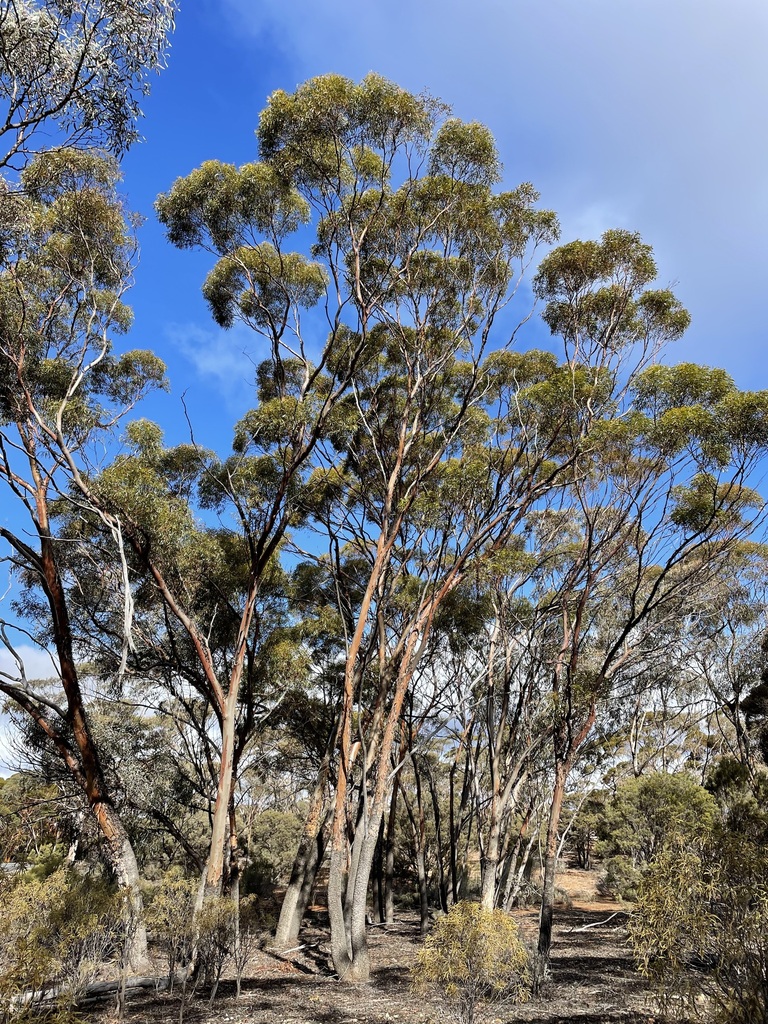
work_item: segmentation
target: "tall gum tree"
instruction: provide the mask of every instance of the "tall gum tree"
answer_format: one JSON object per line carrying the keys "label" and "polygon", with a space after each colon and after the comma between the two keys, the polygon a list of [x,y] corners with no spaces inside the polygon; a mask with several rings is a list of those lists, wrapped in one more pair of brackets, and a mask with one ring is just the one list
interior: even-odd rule
{"label": "tall gum tree", "polygon": [[[688,320],[671,294],[649,292],[633,315],[631,353],[596,344],[561,363],[550,353],[497,351],[484,355],[501,299],[498,292],[474,309],[476,334],[450,333],[441,319],[455,294],[453,256],[433,251],[434,236],[429,233],[409,260],[410,278],[399,265],[393,301],[401,312],[396,321],[379,329],[385,376],[362,382],[354,394],[358,421],[347,445],[346,471],[350,480],[335,535],[345,537],[370,559],[370,577],[347,652],[329,887],[333,958],[339,975],[349,980],[366,980],[369,970],[364,919],[369,868],[389,784],[389,766],[398,715],[442,601],[471,574],[506,554],[529,517],[552,492],[559,494],[570,484],[592,432],[615,416],[621,394],[661,342],[680,333]],[[370,787],[360,786],[367,806],[359,855],[357,828],[351,859],[347,849],[347,797],[356,750],[350,730],[362,674],[359,656],[367,636],[375,635],[393,600],[408,608],[395,635],[379,637],[381,685],[364,745],[368,755],[360,766],[372,769]],[[472,192],[472,231],[489,233],[465,258],[466,273],[477,274],[480,289],[489,282],[484,261],[492,251],[498,225],[477,215],[478,193]],[[629,270],[633,249],[640,251],[646,272],[653,267],[648,248],[628,233],[614,232],[602,242],[620,277]],[[513,275],[500,273],[501,256],[494,255],[493,287],[507,291]],[[462,206],[457,202],[451,212],[460,246],[463,238]],[[446,181],[437,174],[419,195],[441,194]],[[430,302],[421,301],[425,270],[429,269]]]}
{"label": "tall gum tree", "polygon": [[[158,200],[157,209],[172,242],[182,248],[205,248],[218,258],[203,287],[214,317],[225,328],[240,319],[264,339],[267,356],[258,373],[258,407],[238,426],[234,456],[220,464],[200,459],[202,499],[225,513],[244,540],[250,570],[240,605],[240,624],[227,678],[219,678],[208,640],[208,622],[197,618],[180,591],[174,590],[152,552],[151,530],[125,528],[136,555],[173,616],[188,633],[218,705],[222,731],[220,772],[206,885],[209,893],[220,890],[224,872],[224,843],[232,791],[234,727],[248,639],[256,627],[253,612],[263,574],[286,533],[342,482],[335,464],[311,465],[318,443],[349,434],[347,420],[355,415],[354,397],[342,407],[341,398],[355,394],[357,373],[377,372],[379,340],[374,332],[397,324],[399,279],[420,282],[407,298],[447,324],[452,348],[482,331],[474,321],[485,317],[484,302],[496,313],[508,291],[510,263],[523,257],[529,240],[551,238],[554,226],[552,215],[534,215],[532,190],[492,197],[487,182],[498,172],[488,132],[450,120],[435,134],[446,109],[427,97],[416,97],[374,75],[357,85],[336,75],[310,81],[291,96],[276,92],[261,118],[258,133],[262,162],[238,168],[208,161]],[[311,259],[289,248],[293,234],[311,221],[316,229]],[[431,284],[430,258],[438,240],[447,253],[436,257],[450,267],[450,279]],[[491,240],[493,249],[467,274],[468,256],[481,242]],[[127,519],[116,486],[104,504]],[[417,171],[430,152],[433,173],[420,178]],[[481,240],[475,226],[484,220],[489,229]],[[457,203],[464,208],[460,222],[451,220]],[[412,366],[414,383],[422,379],[421,370]]]}
{"label": "tall gum tree", "polygon": [[[52,693],[34,687],[26,677],[24,662],[10,636],[21,628],[19,621],[2,620],[2,640],[14,658],[17,671],[0,673],[0,690],[30,715],[67,767],[98,822],[108,860],[120,884],[129,891],[132,914],[139,923],[131,956],[136,963],[146,954],[136,858],[105,783],[99,752],[90,726],[78,670],[78,639],[71,629],[69,594],[75,582],[66,574],[66,545],[57,532],[56,515],[72,498],[72,485],[90,468],[114,426],[149,389],[162,383],[164,367],[150,352],[128,352],[118,358],[112,354],[112,337],[126,332],[131,315],[122,298],[131,280],[135,243],[117,192],[118,172],[113,162],[85,153],[63,150],[36,157],[21,174],[23,193],[3,204],[0,280],[0,479],[15,511],[0,531],[5,547],[3,558],[20,578],[29,595],[39,594],[30,635],[45,650],[52,643],[60,686]],[[16,605],[23,615],[29,606],[23,595]]]}
{"label": "tall gum tree", "polygon": [[[337,460],[341,453],[345,491],[335,532],[355,543],[369,562],[369,576],[347,644],[331,854],[329,896],[334,964],[347,981],[368,979],[369,967],[365,931],[365,895],[380,822],[387,796],[389,759],[406,691],[442,600],[457,586],[477,552],[502,543],[512,521],[502,510],[520,506],[504,482],[496,493],[496,480],[513,478],[513,467],[528,459],[532,467],[544,459],[528,439],[524,454],[514,454],[500,419],[489,415],[490,396],[506,374],[535,372],[526,366],[483,365],[493,325],[512,297],[519,277],[539,242],[552,240],[556,226],[553,215],[534,210],[535,194],[529,186],[497,194],[493,188],[499,173],[494,144],[486,128],[449,119],[437,130],[420,168],[396,189],[369,188],[354,205],[376,214],[366,221],[362,247],[353,247],[346,260],[359,281],[359,295],[377,297],[368,335],[376,353],[354,375],[352,393],[340,404],[337,430],[329,437]],[[362,677],[361,655],[368,650],[393,580],[406,574],[410,533],[425,567],[429,545],[436,556],[423,581],[419,599],[400,635],[382,646],[378,693],[363,761],[373,769],[370,807],[351,851],[353,870],[348,874],[347,799],[357,747],[351,738],[356,696]],[[268,131],[270,145],[277,138],[279,164],[323,180],[327,150],[302,122],[283,134]],[[485,506],[457,545],[445,541],[450,504],[461,500],[461,476],[472,465],[486,487]],[[346,243],[347,223],[326,214],[321,223],[322,239]],[[320,98],[312,82],[303,93],[273,101],[272,109],[290,111],[302,96]],[[532,468],[522,490],[534,501],[536,469]],[[373,169],[373,161],[360,149],[353,157]],[[460,463],[460,450],[470,444],[473,458]],[[430,518],[429,487],[436,514]],[[506,438],[494,446],[494,431]],[[482,442],[491,439],[491,455]]]}
{"label": "tall gum tree", "polygon": [[[294,94],[275,93],[259,124],[260,162],[239,169],[209,161],[158,200],[158,213],[175,245],[208,248],[218,259],[203,288],[215,318],[223,327],[241,319],[264,338],[269,356],[258,375],[260,405],[238,426],[235,455],[218,467],[208,464],[201,476],[209,500],[228,510],[249,547],[250,577],[242,602],[240,641],[244,647],[254,623],[252,611],[262,572],[288,529],[346,485],[344,466],[351,440],[369,450],[359,455],[373,464],[377,444],[386,445],[395,460],[376,477],[389,508],[374,572],[361,600],[360,629],[352,632],[341,734],[342,764],[348,754],[349,696],[372,599],[408,505],[457,439],[459,425],[472,420],[472,407],[487,384],[478,369],[492,323],[513,295],[517,279],[537,243],[554,239],[555,217],[534,209],[536,195],[530,187],[495,194],[498,163],[488,130],[445,118],[445,107],[426,97],[415,97],[374,75],[357,85],[334,75],[308,82]],[[215,892],[221,884],[224,822],[232,787],[231,736],[243,665],[236,656],[228,679],[218,680],[207,644],[207,623],[195,620],[181,595],[172,591],[146,545],[137,537],[135,548],[172,614],[187,629],[222,709],[222,756],[207,888]],[[292,235],[311,220],[316,230],[311,260],[289,249]],[[403,386],[405,406],[397,422],[386,405],[400,406]],[[368,435],[376,420],[384,431],[381,439]],[[456,350],[469,355],[460,367]],[[427,601],[421,615],[431,617]]]}
{"label": "tall gum tree", "polygon": [[[648,289],[656,271],[650,249],[628,232],[607,232],[598,243],[571,243],[544,259],[535,284],[547,303],[543,318],[564,342],[567,362],[574,375],[589,374],[605,411],[580,447],[568,488],[555,497],[552,513],[563,523],[545,587],[555,641],[551,670],[554,783],[545,848],[545,868],[536,976],[539,983],[546,973],[551,942],[557,834],[568,775],[593,726],[599,702],[605,701],[616,673],[651,646],[654,629],[665,634],[693,606],[762,518],[762,502],[748,483],[768,439],[768,394],[739,392],[724,372],[687,364],[666,367],[647,361],[686,327],[688,318],[669,292]],[[637,371],[627,374],[626,363],[634,351]]]}

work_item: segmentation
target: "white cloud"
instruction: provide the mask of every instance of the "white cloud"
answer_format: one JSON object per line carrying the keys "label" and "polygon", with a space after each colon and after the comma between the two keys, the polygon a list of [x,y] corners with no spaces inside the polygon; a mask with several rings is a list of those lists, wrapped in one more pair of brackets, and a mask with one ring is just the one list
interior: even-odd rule
{"label": "white cloud", "polygon": [[333,71],[358,78],[373,68],[413,90],[426,88],[453,104],[459,116],[486,121],[497,136],[510,183],[529,179],[542,191],[542,202],[560,213],[564,240],[592,228],[623,226],[640,231],[656,250],[662,284],[679,280],[679,294],[694,316],[689,339],[678,348],[679,357],[726,364],[753,387],[756,357],[762,355],[763,271],[768,255],[768,137],[761,127],[768,102],[768,7],[763,0],[680,0],[672,5],[666,0],[479,0],[469,6],[459,0],[367,0],[295,0],[288,6],[280,0],[219,0],[238,38],[266,40],[284,56],[278,79],[270,87],[292,88],[307,76]]}
{"label": "white cloud", "polygon": [[195,324],[171,324],[166,329],[167,338],[180,354],[191,363],[198,375],[223,398],[230,412],[241,413],[248,405],[252,397],[255,372],[254,360],[247,350],[253,346],[253,334],[245,328],[236,326],[228,331],[203,328]]}
{"label": "white cloud", "polygon": [[[31,680],[52,678],[57,674],[56,665],[50,653],[32,645],[26,644],[19,644],[16,648],[16,652],[22,661],[27,679]],[[4,673],[14,678],[18,678],[18,668],[13,658],[7,649],[0,647],[0,673]]]}

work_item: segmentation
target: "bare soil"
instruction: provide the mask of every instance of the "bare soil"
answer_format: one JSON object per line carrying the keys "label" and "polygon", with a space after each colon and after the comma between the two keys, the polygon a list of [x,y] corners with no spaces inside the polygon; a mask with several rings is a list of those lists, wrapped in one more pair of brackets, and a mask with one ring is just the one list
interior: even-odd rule
{"label": "bare soil", "polygon": [[[322,925],[322,917],[302,932],[300,947],[278,956],[262,950],[251,960],[239,1000],[234,996],[234,981],[223,980],[213,1006],[202,992],[184,1013],[188,1024],[371,1024],[442,1024],[452,1019],[450,1010],[437,992],[427,998],[412,994],[408,974],[420,944],[417,914],[401,913],[391,927],[371,927],[369,934],[373,975],[370,985],[344,985],[334,976],[328,952],[327,931]],[[534,1024],[660,1024],[667,1019],[656,1010],[652,991],[634,968],[627,940],[625,909],[617,903],[599,900],[594,890],[594,874],[568,870],[557,881],[573,902],[556,910],[551,977],[542,998],[520,1006],[496,1007],[490,1020]],[[131,1024],[175,1024],[179,1018],[179,996],[143,992],[130,996],[124,1020]],[[536,933],[538,914],[535,908],[516,913],[522,936],[532,945]],[[92,1024],[105,1024],[115,1019],[113,1010],[105,1006],[88,1014]]]}

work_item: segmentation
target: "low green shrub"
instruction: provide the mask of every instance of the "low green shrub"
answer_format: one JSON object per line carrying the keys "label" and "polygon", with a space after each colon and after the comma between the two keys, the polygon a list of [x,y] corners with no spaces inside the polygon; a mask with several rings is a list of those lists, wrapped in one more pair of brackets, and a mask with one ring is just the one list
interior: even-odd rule
{"label": "low green shrub", "polygon": [[412,971],[412,985],[417,992],[423,992],[430,986],[435,985],[440,988],[462,1024],[473,1024],[491,1007],[500,1003],[523,1002],[528,996],[530,985],[529,954],[519,937],[517,925],[508,914],[500,910],[489,911],[476,903],[463,901],[453,906],[447,915],[439,919],[419,952],[416,964]]}
{"label": "low green shrub", "polygon": [[33,873],[22,874],[2,884],[3,913],[0,917],[0,1011],[3,1021],[21,1022],[46,1012],[46,1019],[62,1023],[74,1018],[74,1008],[90,983],[95,979],[106,961],[119,958],[123,931],[120,894],[99,878],[83,878],[69,870],[60,868],[46,877]]}
{"label": "low green shrub", "polygon": [[641,869],[635,866],[630,857],[622,855],[611,856],[605,863],[604,870],[599,879],[597,888],[600,895],[606,897],[618,897],[625,901],[632,902],[636,901],[643,873]]}

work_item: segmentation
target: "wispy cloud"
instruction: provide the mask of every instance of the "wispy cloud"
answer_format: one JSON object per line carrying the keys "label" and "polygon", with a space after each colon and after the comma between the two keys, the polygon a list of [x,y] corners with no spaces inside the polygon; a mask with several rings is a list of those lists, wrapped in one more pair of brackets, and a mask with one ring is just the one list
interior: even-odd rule
{"label": "wispy cloud", "polygon": [[223,399],[229,413],[241,414],[252,401],[255,372],[255,362],[251,352],[253,348],[253,334],[248,329],[235,327],[228,331],[203,328],[195,324],[170,324],[166,329],[166,336],[178,353],[191,364],[198,376]]}
{"label": "wispy cloud", "polygon": [[[50,653],[30,644],[19,644],[16,648],[16,652],[23,663],[27,680],[47,679],[57,675],[56,665]],[[18,668],[13,658],[7,649],[0,647],[0,671],[14,678],[18,677]]]}
{"label": "wispy cloud", "polygon": [[459,0],[369,0],[294,0],[289,6],[280,0],[218,0],[234,33],[248,47],[267,38],[283,58],[274,87],[290,88],[308,76],[335,70],[356,79],[373,68],[413,90],[427,89],[451,103],[461,117],[486,121],[497,136],[509,183],[530,179],[542,191],[542,202],[560,213],[564,240],[617,225],[639,230],[656,249],[662,283],[678,279],[680,295],[694,314],[693,328],[680,354],[710,362],[724,359],[735,369],[744,368],[753,387],[756,350],[763,328],[762,276],[768,253],[768,135],[760,130],[768,100],[768,7],[763,0],[680,0],[672,5],[666,0],[546,0],[478,0],[469,6]]}

